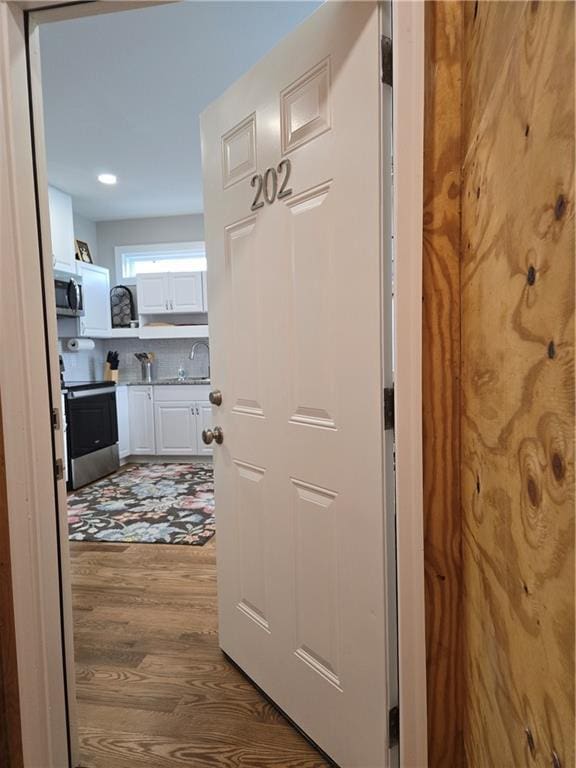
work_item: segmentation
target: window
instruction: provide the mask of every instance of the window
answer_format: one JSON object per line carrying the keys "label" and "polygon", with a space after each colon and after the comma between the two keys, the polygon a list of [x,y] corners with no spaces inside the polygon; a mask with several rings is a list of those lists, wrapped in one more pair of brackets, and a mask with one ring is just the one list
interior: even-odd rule
{"label": "window", "polygon": [[118,280],[134,283],[138,274],[165,272],[186,272],[205,271],[207,267],[204,241],[193,242],[149,245],[140,245],[118,246],[115,249]]}

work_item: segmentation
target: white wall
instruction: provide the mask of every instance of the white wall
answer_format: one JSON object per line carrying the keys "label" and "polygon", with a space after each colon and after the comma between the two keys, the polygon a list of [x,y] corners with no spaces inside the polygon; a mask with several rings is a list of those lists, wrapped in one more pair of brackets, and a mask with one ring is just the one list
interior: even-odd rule
{"label": "white wall", "polygon": [[96,222],[98,259],[97,263],[108,268],[110,272],[111,286],[121,283],[121,277],[116,274],[115,254],[114,250],[115,246],[124,245],[135,245],[192,241],[204,240],[204,220],[202,214],[109,221]]}
{"label": "white wall", "polygon": [[99,264],[98,257],[97,234],[96,223],[75,212],[73,214],[74,238],[85,242],[88,244],[91,256],[94,263]]}

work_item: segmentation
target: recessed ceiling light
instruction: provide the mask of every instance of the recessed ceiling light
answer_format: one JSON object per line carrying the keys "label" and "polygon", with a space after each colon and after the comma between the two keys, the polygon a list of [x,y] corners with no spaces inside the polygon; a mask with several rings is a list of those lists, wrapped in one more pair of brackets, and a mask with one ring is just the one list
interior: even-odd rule
{"label": "recessed ceiling light", "polygon": [[109,185],[113,185],[117,183],[117,179],[116,175],[108,173],[105,173],[98,175],[98,181],[103,184]]}

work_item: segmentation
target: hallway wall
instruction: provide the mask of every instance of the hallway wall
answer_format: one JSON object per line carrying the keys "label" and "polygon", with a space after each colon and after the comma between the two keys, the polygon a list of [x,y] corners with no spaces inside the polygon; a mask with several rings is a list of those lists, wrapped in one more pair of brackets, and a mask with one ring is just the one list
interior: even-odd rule
{"label": "hallway wall", "polygon": [[575,295],[574,178],[574,45],[575,23],[573,2],[464,2],[463,48],[461,306],[462,328],[461,450],[464,655],[464,745],[469,768],[490,766],[551,765],[575,765],[574,663],[575,500],[574,489],[574,299]]}

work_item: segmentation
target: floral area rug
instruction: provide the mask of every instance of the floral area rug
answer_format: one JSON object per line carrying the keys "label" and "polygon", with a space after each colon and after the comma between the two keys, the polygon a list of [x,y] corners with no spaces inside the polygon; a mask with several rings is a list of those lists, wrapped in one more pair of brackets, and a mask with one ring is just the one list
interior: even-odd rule
{"label": "floral area rug", "polygon": [[184,544],[202,546],[215,534],[213,470],[211,464],[141,464],[129,465],[113,475],[96,482],[68,496],[69,539],[75,541]]}

